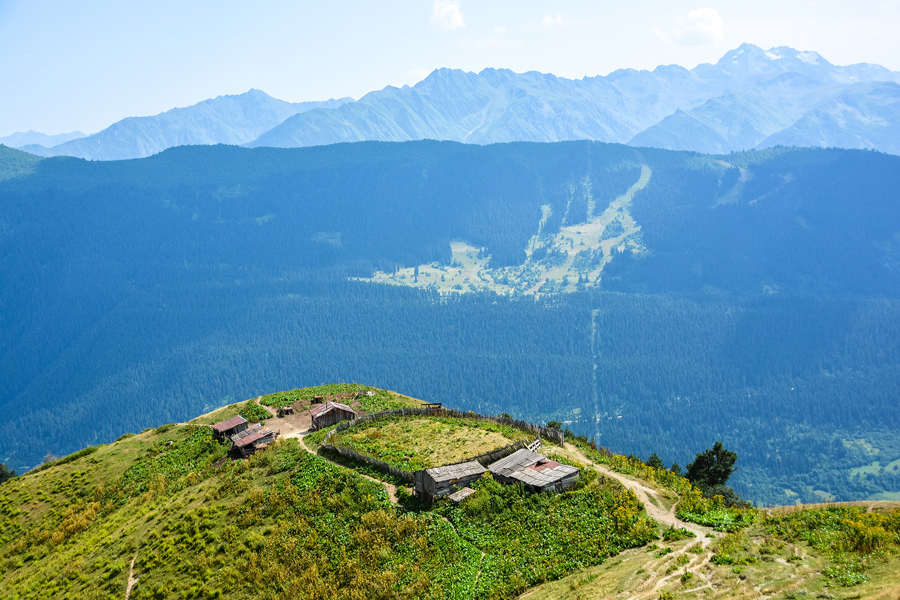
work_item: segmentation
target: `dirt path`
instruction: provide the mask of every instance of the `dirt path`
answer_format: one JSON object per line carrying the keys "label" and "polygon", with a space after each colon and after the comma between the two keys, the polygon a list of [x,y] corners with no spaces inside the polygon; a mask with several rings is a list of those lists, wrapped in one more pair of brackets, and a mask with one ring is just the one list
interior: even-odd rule
{"label": "dirt path", "polygon": [[[286,438],[297,438],[302,448],[311,454],[315,454],[305,445],[304,438],[310,432],[311,419],[307,411],[279,418],[276,411],[265,405],[260,404],[261,397],[256,397],[255,402],[269,413],[272,419],[278,421],[271,423],[279,430],[279,437]],[[400,505],[397,493],[399,487],[363,474],[357,473],[363,477],[384,486],[393,505]],[[338,464],[321,455],[320,457],[334,464]]]}
{"label": "dirt path", "polygon": [[[399,506],[398,491],[398,486],[385,482],[364,474],[356,472],[357,474],[367,479],[385,487],[392,504]],[[305,445],[304,438],[310,431],[302,432],[290,437],[297,437],[302,448],[311,454],[315,454]],[[316,455],[339,466],[344,466],[331,460],[324,456]]]}
{"label": "dirt path", "polygon": [[475,578],[473,586],[473,592],[477,592],[477,587],[481,572],[482,572],[483,562],[485,556],[485,552],[481,550],[481,556],[479,564],[478,571]]}
{"label": "dirt path", "polygon": [[[661,524],[676,528],[685,528],[697,535],[704,546],[708,544],[710,540],[705,534],[713,532],[710,528],[682,521],[675,515],[674,506],[667,510],[660,508],[657,504],[662,504],[657,491],[611,470],[590,460],[573,445],[566,442],[565,446],[566,450],[580,461],[602,474],[615,479],[634,492],[638,498],[644,505],[648,515]],[[651,496],[655,499],[655,503],[651,500]]]}
{"label": "dirt path", "polygon": [[125,600],[128,600],[132,591],[134,585],[138,582],[139,578],[134,576],[134,564],[136,560],[136,553],[130,564],[130,569],[127,584],[125,596]]}
{"label": "dirt path", "polygon": [[[706,551],[712,539],[706,536],[714,531],[710,528],[682,521],[675,515],[675,504],[667,511],[656,504],[663,504],[659,497],[659,492],[590,460],[572,444],[566,443],[565,449],[580,461],[602,474],[617,480],[633,492],[643,504],[648,515],[663,525],[676,528],[684,528],[694,533],[705,552],[696,555],[684,568],[696,571],[707,583],[694,589],[711,588],[711,582],[706,574],[698,571],[710,561],[710,553]],[[673,580],[681,576],[681,568],[667,575],[660,571],[664,565],[668,565],[670,560],[687,553],[687,549],[692,543],[680,550],[665,556],[665,561],[659,565],[659,569],[652,570],[648,579],[631,598],[638,599],[655,598],[659,590]],[[642,548],[625,551],[627,552],[646,551]],[[657,499],[655,504],[650,498]]]}

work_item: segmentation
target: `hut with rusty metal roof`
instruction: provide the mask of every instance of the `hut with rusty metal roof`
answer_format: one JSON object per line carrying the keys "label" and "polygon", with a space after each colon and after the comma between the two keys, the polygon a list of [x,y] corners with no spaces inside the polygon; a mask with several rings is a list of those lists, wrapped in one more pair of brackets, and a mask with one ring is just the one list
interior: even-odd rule
{"label": "hut with rusty metal roof", "polygon": [[220,438],[230,437],[247,429],[248,421],[239,415],[212,425],[216,436]]}
{"label": "hut with rusty metal roof", "polygon": [[328,401],[321,404],[314,406],[310,409],[311,421],[311,429],[317,430],[334,425],[345,420],[354,420],[357,414],[351,407],[337,402]]}
{"label": "hut with rusty metal roof", "polygon": [[578,468],[562,464],[548,459],[527,449],[521,449],[506,457],[488,466],[488,468],[497,481],[509,484],[524,484],[529,491],[541,492],[548,490],[559,492],[566,490],[575,483],[580,472]]}
{"label": "hut with rusty metal roof", "polygon": [[414,472],[415,492],[424,501],[432,502],[439,497],[452,494],[480,477],[480,476],[488,470],[475,460],[461,463],[436,467],[421,470]]}
{"label": "hut with rusty metal roof", "polygon": [[270,443],[275,441],[276,433],[267,427],[263,427],[259,424],[255,424],[246,430],[232,437],[234,448],[240,452],[242,456],[247,456],[265,447]]}

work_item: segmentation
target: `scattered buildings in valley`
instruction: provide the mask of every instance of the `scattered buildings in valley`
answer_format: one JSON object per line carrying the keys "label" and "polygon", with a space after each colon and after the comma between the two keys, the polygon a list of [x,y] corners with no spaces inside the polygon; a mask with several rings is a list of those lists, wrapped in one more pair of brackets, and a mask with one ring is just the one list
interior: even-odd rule
{"label": "scattered buildings in valley", "polygon": [[527,449],[520,449],[512,454],[492,464],[488,468],[494,477],[500,482],[510,484],[523,483],[528,490],[539,492],[550,490],[561,492],[567,489],[574,484],[580,472],[578,468],[562,464],[548,459]]}
{"label": "scattered buildings in valley", "polygon": [[352,408],[344,404],[329,401],[312,407],[309,412],[311,417],[311,429],[317,430],[334,425],[345,420],[354,420],[358,414]]}
{"label": "scattered buildings in valley", "polygon": [[442,496],[454,494],[461,487],[477,479],[488,470],[475,460],[462,463],[442,466],[416,471],[414,477],[416,494],[422,499],[430,502]]}

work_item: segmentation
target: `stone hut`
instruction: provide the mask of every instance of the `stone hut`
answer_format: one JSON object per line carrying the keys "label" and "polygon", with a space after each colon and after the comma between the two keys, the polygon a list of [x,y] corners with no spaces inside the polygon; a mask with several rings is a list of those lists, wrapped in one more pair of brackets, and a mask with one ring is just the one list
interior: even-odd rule
{"label": "stone hut", "polygon": [[574,484],[580,472],[578,468],[562,464],[548,459],[527,449],[520,449],[512,454],[492,464],[488,467],[494,478],[503,483],[510,484],[523,483],[529,491],[540,492],[548,490],[559,492],[566,490]]}

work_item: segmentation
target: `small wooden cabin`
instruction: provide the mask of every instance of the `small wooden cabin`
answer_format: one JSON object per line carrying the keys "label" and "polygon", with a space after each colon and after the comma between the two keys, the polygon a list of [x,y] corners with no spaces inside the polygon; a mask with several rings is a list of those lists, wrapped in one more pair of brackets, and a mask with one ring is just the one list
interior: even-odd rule
{"label": "small wooden cabin", "polygon": [[243,432],[233,437],[234,447],[244,456],[250,455],[261,449],[265,448],[270,443],[275,441],[276,433],[269,428],[260,426],[257,424],[246,436]]}
{"label": "small wooden cabin", "polygon": [[529,491],[540,492],[549,490],[561,492],[569,488],[575,483],[580,472],[578,468],[562,464],[548,459],[527,449],[520,449],[514,453],[492,464],[488,467],[495,479],[505,484],[524,484]]}
{"label": "small wooden cabin", "polygon": [[415,492],[424,501],[432,502],[439,497],[452,494],[477,479],[488,470],[475,460],[463,463],[441,466],[414,472]]}
{"label": "small wooden cabin", "polygon": [[214,432],[216,437],[221,438],[230,437],[247,429],[248,423],[244,418],[239,415],[213,425]]}
{"label": "small wooden cabin", "polygon": [[345,420],[354,420],[358,414],[352,408],[344,404],[329,401],[315,406],[310,409],[311,421],[311,429],[317,430],[334,425]]}

